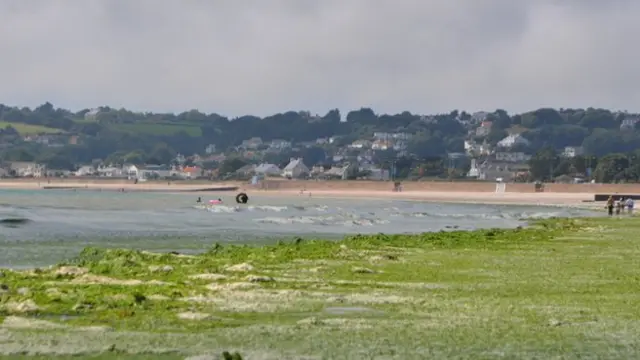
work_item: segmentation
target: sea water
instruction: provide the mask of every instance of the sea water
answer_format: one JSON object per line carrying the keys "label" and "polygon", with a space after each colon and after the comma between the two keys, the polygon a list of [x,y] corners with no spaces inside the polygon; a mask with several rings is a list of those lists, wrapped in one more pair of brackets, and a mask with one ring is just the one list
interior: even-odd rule
{"label": "sea water", "polygon": [[[43,190],[0,190],[0,267],[18,268],[48,265],[74,256],[86,246],[128,247],[157,251],[195,252],[204,250],[216,243],[261,243],[296,237],[338,239],[348,234],[397,233],[414,233],[445,230],[468,230],[493,227],[509,228],[525,224],[526,218],[569,217],[598,215],[590,210],[558,207],[435,203],[412,201],[368,199],[326,199],[303,196],[276,197],[251,195],[248,204],[235,204],[234,194],[226,193],[210,195],[195,193],[148,193],[142,192]],[[211,198],[223,198],[224,205],[206,206],[195,204],[199,195],[205,204]]]}

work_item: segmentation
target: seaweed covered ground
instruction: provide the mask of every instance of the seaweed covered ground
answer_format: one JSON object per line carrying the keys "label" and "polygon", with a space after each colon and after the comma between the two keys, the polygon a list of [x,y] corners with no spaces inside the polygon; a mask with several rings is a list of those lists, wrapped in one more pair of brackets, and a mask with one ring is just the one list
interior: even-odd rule
{"label": "seaweed covered ground", "polygon": [[352,236],[338,242],[326,241],[292,240],[269,246],[215,246],[200,255],[158,254],[143,251],[87,248],[75,259],[53,267],[23,271],[0,270],[0,357],[9,359],[42,358],[143,359],[247,359],[397,359],[596,358],[619,359],[637,358],[640,351],[640,219],[557,219],[538,221],[533,227],[508,230],[459,231],[405,235]]}

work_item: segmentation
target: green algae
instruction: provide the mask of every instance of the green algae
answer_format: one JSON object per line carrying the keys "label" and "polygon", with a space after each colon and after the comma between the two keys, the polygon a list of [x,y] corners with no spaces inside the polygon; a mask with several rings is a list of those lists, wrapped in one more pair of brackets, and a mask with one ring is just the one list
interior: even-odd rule
{"label": "green algae", "polygon": [[[582,356],[633,357],[638,347],[640,299],[631,289],[637,288],[640,220],[631,219],[555,219],[535,222],[533,227],[508,230],[497,229],[401,235],[350,236],[339,242],[295,239],[268,246],[213,245],[209,250],[199,255],[157,254],[139,250],[87,248],[76,257],[58,266],[32,271],[4,271],[0,281],[10,289],[0,297],[0,320],[22,326],[3,326],[7,339],[0,334],[0,353],[29,350],[33,354],[50,351],[50,355],[93,352],[97,355],[112,344],[119,344],[120,355],[143,355],[150,351],[157,355],[183,357],[231,347],[245,353],[263,355],[246,358],[285,358],[306,355],[338,359],[383,357],[408,359],[429,357],[466,358]],[[28,321],[35,319],[63,326],[52,332]],[[7,304],[23,304],[29,300],[38,307],[24,312]],[[65,345],[55,349],[46,345],[52,342]]]}

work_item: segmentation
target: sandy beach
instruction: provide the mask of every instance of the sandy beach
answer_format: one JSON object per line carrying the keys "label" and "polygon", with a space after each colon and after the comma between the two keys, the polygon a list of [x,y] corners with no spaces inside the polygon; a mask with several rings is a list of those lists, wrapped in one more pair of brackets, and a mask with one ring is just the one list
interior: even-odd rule
{"label": "sandy beach", "polygon": [[[256,187],[245,182],[175,181],[151,181],[136,183],[129,180],[91,179],[0,179],[0,189],[46,190],[44,188],[62,188],[82,190],[105,191],[156,191],[168,193],[234,187],[238,188],[237,192],[267,196],[300,196],[342,198],[400,199],[407,200],[465,203],[580,206],[591,207],[596,206],[593,202],[594,194],[601,193],[640,194],[640,184],[546,184],[544,192],[535,192],[534,184],[506,184],[504,192],[496,192],[496,184],[488,182],[403,182],[401,192],[392,191],[393,182],[359,181],[334,181],[268,180]],[[219,190],[210,193],[220,193]]]}

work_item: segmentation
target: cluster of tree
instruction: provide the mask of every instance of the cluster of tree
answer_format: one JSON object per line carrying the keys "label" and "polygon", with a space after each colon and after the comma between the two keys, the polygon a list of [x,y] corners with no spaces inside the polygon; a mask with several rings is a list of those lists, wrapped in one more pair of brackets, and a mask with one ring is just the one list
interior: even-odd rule
{"label": "cluster of tree", "polygon": [[[45,162],[52,167],[65,168],[99,159],[109,162],[122,162],[167,163],[178,153],[186,154],[201,153],[209,143],[224,151],[237,147],[244,140],[258,136],[264,141],[280,139],[296,143],[313,141],[319,138],[335,137],[332,145],[313,147],[297,154],[271,155],[273,162],[281,164],[292,155],[304,156],[310,165],[322,162],[331,150],[359,139],[371,138],[375,132],[406,132],[414,135],[408,146],[408,152],[417,158],[440,157],[448,153],[464,151],[464,141],[476,127],[469,113],[455,110],[449,113],[426,116],[405,112],[393,115],[376,113],[368,108],[351,111],[344,116],[336,108],[321,116],[313,116],[307,111],[290,111],[261,118],[249,115],[231,119],[217,114],[206,114],[193,110],[178,114],[144,113],[106,107],[75,112],[54,107],[50,102],[32,109],[0,105],[0,121],[5,123],[38,125],[61,130],[66,134],[75,134],[82,138],[80,145],[68,145],[58,148],[47,148],[37,145],[16,142],[1,153],[3,160],[33,160]],[[554,109],[544,108],[521,114],[511,115],[501,109],[488,114],[487,119],[493,124],[488,135],[477,140],[495,144],[510,133],[518,132],[531,141],[531,146],[524,150],[531,154],[542,148],[561,149],[566,146],[583,146],[587,155],[601,156],[612,153],[627,153],[640,148],[640,131],[619,131],[622,120],[637,116],[602,109]],[[15,129],[5,128],[0,135],[5,142],[17,138]],[[160,125],[166,127],[174,127],[177,131],[165,132],[144,131]]]}
{"label": "cluster of tree", "polygon": [[588,180],[592,179],[599,183],[626,182],[636,182],[640,181],[640,149],[626,153],[612,153],[600,157],[596,156],[578,156],[571,158],[561,157],[552,147],[545,147],[536,153],[529,161],[531,178],[535,180],[546,181],[551,181],[560,176],[566,175],[580,177]]}

